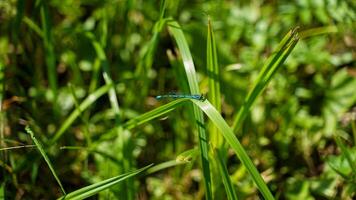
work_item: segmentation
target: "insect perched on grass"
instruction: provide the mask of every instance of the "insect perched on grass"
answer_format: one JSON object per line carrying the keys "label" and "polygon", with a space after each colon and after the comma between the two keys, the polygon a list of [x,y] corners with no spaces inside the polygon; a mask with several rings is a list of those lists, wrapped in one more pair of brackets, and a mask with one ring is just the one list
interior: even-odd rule
{"label": "insect perched on grass", "polygon": [[158,101],[159,100],[167,98],[177,99],[182,98],[187,98],[203,101],[207,98],[203,97],[205,96],[201,94],[169,94],[165,95],[159,95],[155,97]]}

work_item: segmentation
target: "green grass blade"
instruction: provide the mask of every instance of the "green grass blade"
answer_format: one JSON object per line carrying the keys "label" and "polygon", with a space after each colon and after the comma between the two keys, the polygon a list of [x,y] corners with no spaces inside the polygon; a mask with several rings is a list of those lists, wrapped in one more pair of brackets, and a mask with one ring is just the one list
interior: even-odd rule
{"label": "green grass blade", "polygon": [[39,26],[32,20],[26,16],[24,16],[23,21],[26,25],[36,33],[39,37],[43,38],[43,32]]}
{"label": "green grass blade", "polygon": [[220,149],[216,149],[214,152],[215,157],[217,157],[219,171],[221,175],[223,183],[224,184],[228,199],[231,200],[236,200],[238,199],[233,185],[231,181],[230,176],[227,169],[226,165],[225,158],[224,154],[222,153]]}
{"label": "green grass blade", "polygon": [[[214,35],[213,30],[210,19],[208,21],[207,50],[207,68],[209,83],[209,90],[208,99],[220,113],[221,109],[221,103],[220,80],[220,75],[218,63],[217,53]],[[210,139],[214,147],[220,147],[222,144],[223,139],[221,135],[220,134],[219,135],[215,126],[209,126]]]}
{"label": "green grass blade", "polygon": [[266,200],[273,200],[274,198],[263,179],[247,154],[243,147],[238,140],[233,131],[219,113],[210,103],[208,100],[203,101],[205,102],[189,99],[202,110],[205,112],[205,113],[220,131],[228,143],[234,151],[242,163],[246,168],[252,177],[258,188]]}
{"label": "green grass blade", "polygon": [[42,26],[44,38],[44,45],[46,54],[47,74],[48,72],[49,85],[52,93],[52,97],[55,103],[57,96],[57,75],[56,64],[56,60],[53,41],[52,30],[50,19],[48,11],[47,1],[43,0],[41,0],[41,7],[40,9]]}
{"label": "green grass blade", "polygon": [[262,92],[265,88],[275,73],[280,67],[289,55],[294,48],[297,43],[299,39],[298,32],[298,28],[295,28],[287,33],[287,34],[282,40],[277,48],[276,53],[269,58],[263,67],[252,89],[245,99],[244,103],[235,117],[234,122],[232,127],[235,133],[239,129],[242,124],[243,120],[245,119],[249,112],[253,104],[257,98]]}
{"label": "green grass blade", "polygon": [[[92,33],[88,32],[86,34],[87,38],[89,38],[97,54],[97,56],[101,62],[103,69],[103,75],[106,85],[113,85],[113,81],[111,78],[110,74],[109,63],[106,57],[105,52],[101,45],[99,41],[96,40],[94,35]],[[120,114],[119,116],[120,111],[114,86],[109,91],[109,98],[111,105],[112,108],[115,114],[115,121],[116,123],[120,123]]]}
{"label": "green grass blade", "polygon": [[[198,85],[197,76],[194,65],[192,57],[186,40],[183,32],[179,24],[175,21],[169,21],[168,24],[169,30],[171,33],[177,44],[181,54],[185,71],[187,77],[190,90],[191,94],[200,94],[199,86]],[[208,144],[208,139],[204,125],[204,120],[202,111],[195,106],[193,106],[194,115],[198,125],[199,141],[200,150],[204,177],[204,181],[206,192],[206,199],[212,199],[212,189],[210,173],[210,166],[208,152],[209,151]]]}
{"label": "green grass blade", "polygon": [[172,111],[177,108],[180,104],[188,100],[186,99],[177,99],[177,100],[170,102],[155,109],[141,115],[126,122],[123,126],[126,129],[131,129],[136,127],[153,119],[161,116]]}
{"label": "green grass blade", "polygon": [[79,105],[79,109],[75,109],[69,116],[61,126],[55,134],[53,138],[51,139],[50,143],[53,143],[57,141],[70,126],[79,116],[81,113],[82,112],[84,111],[91,105],[100,97],[108,92],[113,86],[111,85],[105,85],[98,89],[94,92],[91,94],[89,94],[87,98]]}
{"label": "green grass blade", "polygon": [[59,185],[61,190],[64,195],[66,195],[66,193],[63,186],[62,186],[61,182],[56,173],[52,165],[50,160],[46,154],[44,149],[40,142],[35,138],[34,134],[28,125],[27,127],[26,125],[25,129],[27,133],[31,136],[31,138],[35,144],[37,148],[40,152],[42,156],[46,162],[58,184]]}
{"label": "green grass blade", "polygon": [[[91,146],[91,139],[89,133],[89,124],[88,120],[84,118],[85,117],[81,115],[79,116],[82,121],[85,125],[84,131],[84,135],[86,139],[87,145],[90,146]],[[76,109],[77,109],[79,113],[83,113],[82,112],[80,108],[79,103],[77,96],[75,92],[75,89],[73,85],[69,83],[68,86],[70,89],[72,96],[74,100],[74,104]]]}
{"label": "green grass blade", "polygon": [[306,38],[323,34],[336,33],[338,32],[338,30],[337,26],[327,26],[323,27],[320,27],[308,29],[300,32],[300,38],[302,39]]}
{"label": "green grass blade", "polygon": [[146,174],[152,174],[165,169],[168,168],[184,164],[186,164],[186,162],[179,162],[175,160],[169,160],[171,161],[167,161],[154,166],[152,168],[148,169]]}
{"label": "green grass blade", "polygon": [[59,199],[66,200],[79,200],[87,198],[96,194],[117,184],[127,179],[137,175],[143,172],[152,166],[153,164],[147,166],[137,170],[130,172],[114,177],[105,180],[79,189],[59,198]]}

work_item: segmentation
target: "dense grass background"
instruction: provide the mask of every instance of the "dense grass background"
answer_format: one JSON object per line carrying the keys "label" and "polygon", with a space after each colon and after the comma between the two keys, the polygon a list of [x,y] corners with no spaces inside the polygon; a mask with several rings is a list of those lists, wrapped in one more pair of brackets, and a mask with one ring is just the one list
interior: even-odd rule
{"label": "dense grass background", "polygon": [[[350,0],[252,1],[200,1],[88,0],[0,0],[0,167],[0,199],[56,199],[67,193],[66,199],[81,199],[87,197],[95,199],[280,199],[352,199],[356,197],[356,51],[356,3]],[[185,94],[206,94],[206,101],[183,99],[158,101],[153,97],[174,91]]]}

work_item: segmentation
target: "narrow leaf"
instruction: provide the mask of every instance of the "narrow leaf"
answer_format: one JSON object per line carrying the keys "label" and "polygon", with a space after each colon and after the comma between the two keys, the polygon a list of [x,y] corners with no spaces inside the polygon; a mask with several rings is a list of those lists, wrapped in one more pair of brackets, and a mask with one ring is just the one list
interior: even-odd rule
{"label": "narrow leaf", "polygon": [[151,167],[153,164],[147,166],[137,170],[130,172],[114,177],[105,180],[79,189],[61,197],[61,198],[58,199],[65,200],[79,200],[87,198],[96,194],[117,184],[127,179],[137,175],[141,173]]}
{"label": "narrow leaf", "polygon": [[56,173],[52,165],[50,160],[46,154],[44,149],[40,142],[35,138],[34,134],[28,125],[27,127],[26,125],[25,129],[27,133],[31,136],[31,138],[35,144],[37,148],[40,152],[42,156],[46,162],[58,184],[60,187],[63,194],[66,195],[66,193],[63,186],[62,186],[61,182]]}
{"label": "narrow leaf", "polygon": [[298,28],[295,28],[287,33],[287,34],[282,40],[277,48],[276,53],[271,56],[267,61],[263,67],[252,89],[245,99],[244,103],[235,117],[234,122],[232,127],[235,133],[239,129],[243,121],[248,114],[253,104],[259,95],[260,95],[276,72],[284,62],[294,48],[297,43],[299,39],[298,32]]}

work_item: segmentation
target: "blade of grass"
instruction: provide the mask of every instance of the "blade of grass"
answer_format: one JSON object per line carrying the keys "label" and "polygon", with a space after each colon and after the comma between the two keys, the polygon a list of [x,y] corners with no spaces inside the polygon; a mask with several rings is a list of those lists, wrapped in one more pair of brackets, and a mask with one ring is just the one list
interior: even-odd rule
{"label": "blade of grass", "polygon": [[105,94],[109,91],[109,89],[113,87],[112,85],[105,85],[98,89],[94,92],[88,95],[88,97],[79,105],[79,109],[75,109],[64,122],[55,134],[53,138],[51,139],[50,144],[52,144],[57,141],[70,126],[79,116],[81,113],[82,112],[84,111],[91,105],[100,97]]}
{"label": "blade of grass", "polygon": [[[209,91],[208,98],[209,100],[220,113],[221,111],[221,103],[220,80],[220,74],[219,70],[217,54],[215,40],[210,18],[208,20],[208,24],[207,47],[207,68],[209,83]],[[215,147],[220,147],[222,144],[223,139],[221,135],[217,133],[217,128],[214,126],[209,126],[210,140],[214,148]]]}
{"label": "blade of grass", "polygon": [[[99,41],[96,40],[94,35],[92,33],[88,32],[84,34],[86,35],[86,37],[90,40],[96,52],[98,58],[100,59],[103,70],[103,75],[106,85],[113,85],[113,81],[110,74],[109,63],[106,57],[105,52],[101,45]],[[120,124],[121,119],[120,118],[120,111],[114,86],[109,91],[109,99],[113,110],[115,114],[115,122],[116,124]]]}
{"label": "blade of grass", "polygon": [[46,59],[48,77],[49,81],[49,85],[51,90],[53,101],[56,102],[57,98],[57,78],[56,63],[56,59],[54,49],[53,40],[52,29],[50,21],[50,17],[48,11],[48,7],[47,3],[49,3],[45,0],[41,0],[41,6],[40,10],[42,26],[43,31],[44,35],[44,45],[46,54],[45,61]]}
{"label": "blade of grass", "polygon": [[203,111],[206,112],[205,113],[220,131],[220,132],[224,137],[227,142],[231,147],[234,151],[242,163],[246,168],[252,177],[258,188],[266,200],[273,200],[274,198],[263,179],[247,154],[243,147],[238,140],[233,131],[228,125],[217,110],[213,107],[207,99],[203,102],[197,100],[189,99]]}
{"label": "blade of grass", "polygon": [[[212,175],[213,185],[213,190],[215,197],[222,195],[220,187],[222,181],[225,187],[225,190],[229,199],[237,199],[234,188],[232,184],[229,176],[227,172],[227,168],[225,160],[226,158],[226,153],[225,156],[221,153],[226,151],[224,145],[224,140],[222,135],[218,133],[217,127],[210,121],[208,127],[210,135],[210,139],[212,146],[213,151],[211,151],[212,170],[213,176]],[[209,85],[209,90],[208,99],[217,110],[221,113],[221,103],[220,80],[220,72],[218,62],[217,52],[213,29],[210,18],[208,19],[207,48],[207,70]],[[214,159],[217,157],[217,153],[219,159]]]}
{"label": "blade of grass", "polygon": [[22,145],[18,146],[14,146],[2,148],[0,148],[0,151],[9,150],[15,149],[26,148],[34,147],[37,145]]}
{"label": "blade of grass", "polygon": [[169,160],[171,161],[167,161],[154,166],[151,168],[147,170],[146,174],[152,174],[165,169],[168,168],[173,167],[179,165],[185,164],[185,162],[179,162],[175,160]]}
{"label": "blade of grass", "polygon": [[43,33],[40,27],[32,20],[26,16],[23,17],[23,22],[31,29],[40,37],[43,38]]}
{"label": "blade of grass", "polygon": [[64,200],[78,200],[87,198],[94,195],[119,183],[127,179],[135,176],[143,172],[152,166],[154,164],[151,164],[147,166],[134,171],[130,172],[114,177],[105,180],[79,189],[72,192],[59,198],[59,199]]}
{"label": "blade of grass", "polygon": [[246,117],[248,115],[249,111],[257,98],[262,92],[265,88],[275,73],[280,67],[289,55],[294,48],[297,43],[299,39],[298,32],[298,27],[293,29],[287,33],[278,46],[276,53],[269,58],[259,74],[258,78],[256,80],[252,89],[247,96],[242,106],[239,111],[235,117],[234,122],[232,127],[235,133],[239,129],[243,121]]}
{"label": "blade of grass", "polygon": [[336,33],[338,32],[338,27],[336,26],[327,26],[323,27],[320,27],[308,29],[300,32],[300,38],[302,39],[314,36],[323,34]]}
{"label": "blade of grass", "polygon": [[182,103],[186,101],[188,99],[177,99],[176,101],[168,102],[170,103],[161,106],[155,109],[141,115],[128,121],[122,126],[126,129],[131,129],[136,127],[153,119],[161,116],[172,111]]}
{"label": "blade of grass", "polygon": [[[83,117],[85,116],[79,115],[80,118],[85,125],[84,130],[84,135],[86,139],[87,145],[87,146],[91,146],[91,139],[89,133],[89,124],[88,120]],[[81,109],[80,108],[77,96],[75,92],[74,86],[73,85],[69,83],[68,86],[70,90],[74,100],[75,108],[79,111],[77,112],[82,113]]]}
{"label": "blade of grass", "polygon": [[39,141],[35,138],[34,134],[28,125],[27,127],[26,125],[25,129],[27,133],[31,136],[31,138],[35,144],[37,148],[40,152],[42,156],[46,162],[58,184],[59,185],[61,190],[64,195],[66,195],[66,193],[63,186],[62,186],[61,182],[56,173],[54,169],[50,160],[45,152],[44,148],[43,147]]}
{"label": "blade of grass", "polygon": [[215,149],[214,154],[216,158],[217,156],[218,165],[220,174],[222,178],[223,184],[224,184],[226,193],[229,200],[236,200],[238,199],[233,185],[231,181],[230,176],[227,169],[225,159],[225,154],[220,151],[223,151],[219,149]]}
{"label": "blade of grass", "polygon": [[[187,77],[190,90],[191,94],[200,94],[199,86],[198,85],[197,76],[194,65],[192,57],[186,40],[183,32],[180,26],[177,22],[172,20],[168,22],[168,28],[176,42],[180,51],[182,58],[185,71]],[[208,144],[208,138],[205,130],[204,123],[205,125],[202,111],[195,106],[193,106],[193,110],[195,118],[197,122],[199,137],[199,144],[201,156],[203,172],[204,176],[204,183],[206,191],[206,199],[212,199],[212,186],[210,174],[210,166],[208,152],[209,151]]]}

